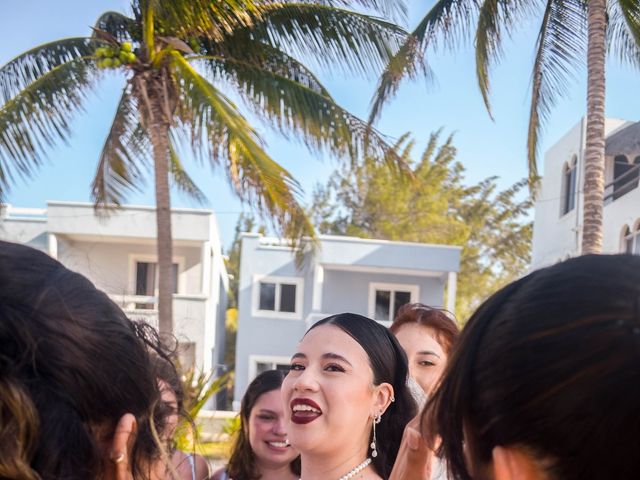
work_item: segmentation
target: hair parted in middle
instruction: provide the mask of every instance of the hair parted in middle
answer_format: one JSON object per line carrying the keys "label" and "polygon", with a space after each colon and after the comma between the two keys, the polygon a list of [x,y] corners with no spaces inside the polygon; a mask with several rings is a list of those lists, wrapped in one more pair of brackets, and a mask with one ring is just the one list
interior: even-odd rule
{"label": "hair parted in middle", "polygon": [[353,313],[341,313],[323,319],[314,324],[309,331],[324,325],[334,325],[342,330],[351,337],[363,348],[367,355],[373,372],[373,381],[375,386],[387,382],[393,387],[395,400],[389,406],[376,427],[378,455],[372,459],[372,464],[379,475],[386,479],[390,474],[397,456],[405,426],[417,414],[417,406],[407,386],[408,372],[408,365],[406,355],[393,334],[386,328],[372,319]]}

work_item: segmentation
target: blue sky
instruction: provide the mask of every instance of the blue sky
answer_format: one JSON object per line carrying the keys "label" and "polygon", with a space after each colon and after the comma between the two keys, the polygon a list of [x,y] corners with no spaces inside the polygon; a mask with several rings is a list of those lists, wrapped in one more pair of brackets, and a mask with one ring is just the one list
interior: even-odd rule
{"label": "blue sky", "polygon": [[[491,121],[485,109],[475,81],[474,59],[470,45],[454,53],[446,52],[431,56],[431,64],[436,74],[436,83],[427,87],[423,81],[405,83],[396,98],[385,110],[378,126],[383,133],[396,138],[409,130],[419,143],[416,153],[420,153],[430,133],[442,127],[444,135],[454,133],[459,158],[467,169],[467,182],[475,182],[492,175],[500,176],[500,186],[505,188],[526,175],[526,134],[529,106],[530,76],[537,25],[533,22],[522,27],[506,45],[503,60],[493,71],[492,103],[495,121]],[[90,186],[98,156],[115,110],[118,93],[123,85],[123,77],[111,74],[99,87],[86,106],[86,113],[77,118],[69,145],[60,145],[50,151],[50,160],[32,179],[18,182],[6,196],[10,204],[22,207],[44,207],[46,200],[90,201]],[[63,37],[88,35],[92,25],[99,14],[107,10],[127,11],[128,2],[124,0],[24,0],[9,3],[0,19],[0,64],[4,64],[18,54],[36,45]],[[339,163],[333,158],[320,158],[298,144],[288,142],[262,125],[259,130],[267,141],[269,153],[293,173],[304,189],[307,199],[316,182],[325,180]],[[239,211],[246,210],[231,191],[222,172],[192,163],[189,168],[200,187],[208,197],[207,207],[217,212],[225,246],[229,244]],[[607,116],[636,120],[640,115],[640,74],[611,61],[607,67]],[[570,94],[556,106],[543,133],[540,152],[544,152],[585,113],[586,71],[581,71],[581,77],[570,88]],[[327,71],[316,72],[339,103],[361,117],[366,118],[376,79],[349,78]],[[409,26],[413,27],[432,4],[432,0],[409,0]],[[153,204],[153,187],[150,182],[143,193],[130,196],[128,204]],[[196,207],[187,199],[175,194],[172,199],[173,206]]]}

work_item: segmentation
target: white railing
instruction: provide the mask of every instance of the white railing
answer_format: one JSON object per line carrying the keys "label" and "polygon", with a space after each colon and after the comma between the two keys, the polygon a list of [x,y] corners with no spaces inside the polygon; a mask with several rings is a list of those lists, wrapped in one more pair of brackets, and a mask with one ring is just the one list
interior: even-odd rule
{"label": "white railing", "polygon": [[[153,296],[135,295],[109,294],[109,296],[117,305],[121,307],[130,319],[138,321],[143,321],[157,328],[158,322],[157,297]],[[204,320],[206,314],[205,305],[207,298],[201,295],[195,295],[173,294],[173,309],[175,325],[179,325],[185,322],[190,322],[197,318]]]}
{"label": "white railing", "polygon": [[156,328],[158,327],[158,321],[157,300],[156,296],[131,295],[122,295],[110,294],[109,297],[119,306],[120,306],[131,320],[138,321],[143,321]]}

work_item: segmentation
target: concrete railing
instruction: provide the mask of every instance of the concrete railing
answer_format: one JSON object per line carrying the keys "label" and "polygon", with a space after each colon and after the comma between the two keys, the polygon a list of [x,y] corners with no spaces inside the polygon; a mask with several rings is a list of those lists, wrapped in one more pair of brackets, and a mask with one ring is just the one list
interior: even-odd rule
{"label": "concrete railing", "polygon": [[[156,328],[158,327],[157,297],[153,296],[135,295],[124,295],[110,294],[109,297],[124,310],[128,317],[133,320],[146,322]],[[175,323],[180,324],[182,320],[189,320],[195,318],[204,318],[206,297],[201,295],[191,295],[173,294],[173,307]]]}

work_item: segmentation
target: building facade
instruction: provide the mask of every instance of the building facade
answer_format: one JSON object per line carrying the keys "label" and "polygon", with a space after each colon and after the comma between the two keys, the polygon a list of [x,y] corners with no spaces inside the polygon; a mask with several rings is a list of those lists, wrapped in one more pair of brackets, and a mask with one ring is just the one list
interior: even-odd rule
{"label": "building facade", "polygon": [[320,236],[317,250],[306,255],[301,267],[297,267],[290,247],[276,239],[263,237],[257,234],[243,234],[240,267],[234,405],[236,410],[249,382],[260,372],[272,368],[287,369],[296,345],[309,327],[319,320],[332,314],[344,312],[359,313],[389,325],[398,307],[407,302],[420,302],[436,307],[444,307],[453,312],[455,302],[457,273],[459,269],[461,247],[433,245],[332,236]]}
{"label": "building facade", "polygon": [[[47,202],[47,209],[23,209],[5,206],[0,221],[0,239],[22,243],[44,251],[71,269],[89,278],[97,287],[105,292],[134,320],[143,320],[157,328],[157,311],[156,306],[157,284],[156,226],[155,209],[151,207],[124,206],[105,215],[97,216],[91,203]],[[200,369],[209,370],[222,364],[224,344],[224,324],[228,283],[215,216],[212,211],[189,209],[172,209],[174,280],[173,310],[174,314],[174,333],[179,343],[179,353],[184,364],[194,364]]]}
{"label": "building facade", "polygon": [[[584,196],[583,192],[586,119],[582,119],[545,153],[544,173],[536,200],[532,247],[532,269],[544,267],[579,254],[581,249]],[[640,254],[640,190],[638,186],[640,175],[640,122],[636,123],[618,119],[606,119],[605,126],[606,141],[605,152],[605,193],[603,213],[603,253],[615,253],[626,252]]]}

